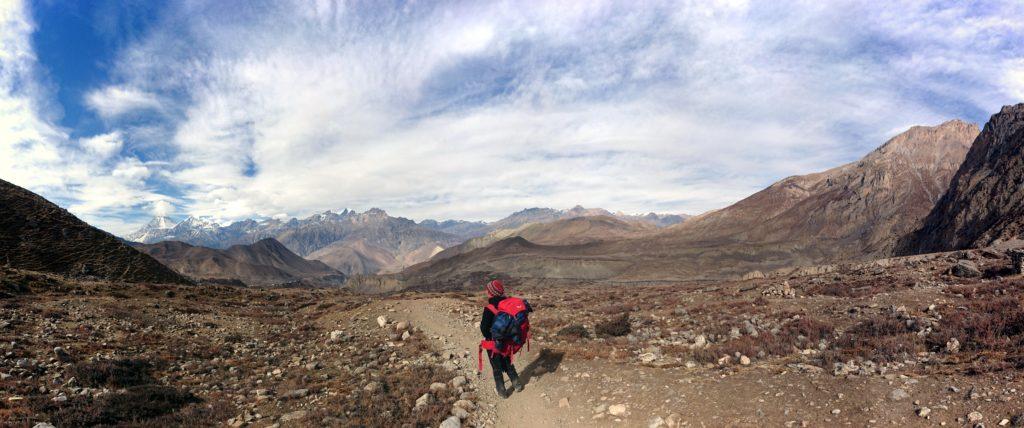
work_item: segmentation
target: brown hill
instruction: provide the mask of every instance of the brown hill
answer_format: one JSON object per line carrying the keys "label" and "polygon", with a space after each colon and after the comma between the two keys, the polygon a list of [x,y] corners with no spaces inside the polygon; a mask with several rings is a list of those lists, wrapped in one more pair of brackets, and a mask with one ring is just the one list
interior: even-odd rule
{"label": "brown hill", "polygon": [[436,259],[447,258],[479,248],[485,247],[499,241],[512,237],[520,237],[534,244],[549,245],[576,245],[638,237],[655,233],[659,229],[654,225],[644,222],[629,222],[607,215],[591,215],[564,219],[548,222],[526,223],[515,229],[507,229],[497,230],[485,236],[469,240],[459,245],[446,249],[435,256]]}
{"label": "brown hill", "polygon": [[900,254],[926,253],[992,245],[1001,241],[1018,240],[1024,235],[1024,173],[1024,103],[1003,107],[999,113],[993,115],[973,144],[960,168],[956,173],[948,190],[924,221],[922,227],[902,240],[899,250]]}
{"label": "brown hill", "polygon": [[249,285],[264,286],[287,284],[299,281],[307,281],[317,285],[339,284],[344,281],[344,275],[319,261],[303,259],[272,238],[268,238],[249,245],[236,245],[224,250],[195,246],[176,241],[165,241],[153,244],[137,244],[137,248],[164,263],[184,275],[199,279],[229,280],[236,279]]}
{"label": "brown hill", "polygon": [[0,263],[20,269],[55,273],[73,276],[93,276],[110,280],[131,282],[188,283],[186,279],[150,257],[137,251],[110,234],[95,228],[80,220],[66,210],[27,190],[0,179]]}
{"label": "brown hill", "polygon": [[676,280],[741,275],[749,271],[848,260],[860,260],[891,254],[899,237],[917,228],[944,191],[978,131],[976,126],[960,121],[950,121],[934,127],[912,127],[858,161],[818,173],[787,178],[729,207],[696,217],[651,236],[559,247],[538,245],[530,247],[515,246],[473,251],[433,267],[430,262],[407,271],[403,278],[416,282],[411,273],[436,281],[447,282],[446,275],[466,276],[478,271],[493,270],[514,276],[627,280]]}

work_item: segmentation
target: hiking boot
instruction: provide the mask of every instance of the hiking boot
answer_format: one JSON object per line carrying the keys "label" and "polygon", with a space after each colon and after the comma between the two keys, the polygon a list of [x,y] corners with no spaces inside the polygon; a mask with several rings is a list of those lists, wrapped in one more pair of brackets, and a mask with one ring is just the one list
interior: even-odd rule
{"label": "hiking boot", "polygon": [[496,389],[497,395],[501,398],[508,398],[510,395],[509,391],[508,391],[503,383],[501,383],[496,385]]}
{"label": "hiking boot", "polygon": [[522,392],[524,388],[524,386],[520,381],[518,377],[514,377],[511,381],[513,389],[517,392]]}

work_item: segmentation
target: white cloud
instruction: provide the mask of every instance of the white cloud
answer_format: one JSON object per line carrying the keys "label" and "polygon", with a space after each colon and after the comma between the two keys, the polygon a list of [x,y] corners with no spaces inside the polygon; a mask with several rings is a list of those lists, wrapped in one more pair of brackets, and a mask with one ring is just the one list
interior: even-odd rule
{"label": "white cloud", "polygon": [[175,206],[170,202],[166,200],[155,200],[151,205],[151,211],[154,216],[158,216],[163,217],[171,215],[175,212]]}
{"label": "white cloud", "polygon": [[160,100],[155,94],[143,91],[137,88],[126,86],[113,85],[89,92],[86,96],[86,104],[104,118],[114,118],[128,114],[154,110],[159,110],[161,106]]}
{"label": "white cloud", "polygon": [[118,131],[72,141],[67,131],[54,124],[56,115],[50,103],[53,95],[42,79],[30,38],[35,28],[26,4],[19,1],[0,2],[0,178],[29,189],[63,206],[86,221],[116,233],[128,232],[124,219],[126,213],[155,196],[145,183],[149,171],[137,158],[123,158],[116,156],[124,143],[122,134]]}
{"label": "white cloud", "polygon": [[[934,124],[965,113],[979,118],[1024,95],[1024,76],[1020,75],[1022,23],[1005,17],[1022,16],[1024,5],[998,1],[976,9],[968,4],[837,2],[677,1],[412,3],[394,11],[379,2],[278,2],[226,12],[215,3],[173,3],[162,23],[119,53],[113,85],[104,84],[85,97],[101,118],[114,119],[140,111],[159,110],[158,125],[118,133],[125,157],[141,146],[146,156],[85,164],[76,169],[95,190],[80,192],[78,209],[112,213],[119,206],[114,193],[128,194],[126,207],[160,212],[179,211],[223,219],[318,212],[324,209],[381,207],[407,217],[493,219],[528,206],[566,207],[577,204],[627,211],[699,212],[724,206],[784,176],[823,169],[860,157],[910,124]],[[60,158],[68,148],[52,144],[32,146],[38,162]],[[32,126],[10,131],[61,139],[61,130]],[[181,197],[157,196],[146,183],[163,181]]]}
{"label": "white cloud", "polygon": [[123,145],[123,139],[120,132],[116,131],[105,134],[102,134],[80,140],[82,147],[89,152],[98,156],[102,159],[106,159],[118,154]]}

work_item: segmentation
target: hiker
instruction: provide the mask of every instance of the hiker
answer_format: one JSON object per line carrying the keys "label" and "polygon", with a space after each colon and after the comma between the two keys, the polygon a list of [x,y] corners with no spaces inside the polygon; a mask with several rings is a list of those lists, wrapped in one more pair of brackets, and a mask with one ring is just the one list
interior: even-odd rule
{"label": "hiker", "polygon": [[[529,323],[527,314],[533,310],[525,300],[506,296],[503,283],[495,278],[486,285],[488,304],[484,309],[480,325],[480,330],[484,338],[481,342],[480,351],[486,350],[492,369],[498,395],[503,398],[508,398],[511,392],[506,389],[504,375],[508,375],[514,390],[518,392],[522,391],[523,387],[512,361],[513,356],[529,339]],[[482,359],[480,359],[478,371],[482,371]]]}

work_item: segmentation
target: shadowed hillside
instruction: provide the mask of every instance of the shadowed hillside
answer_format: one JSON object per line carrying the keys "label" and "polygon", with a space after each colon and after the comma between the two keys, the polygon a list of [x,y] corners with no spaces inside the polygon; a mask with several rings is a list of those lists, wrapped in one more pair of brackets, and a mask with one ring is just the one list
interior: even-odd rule
{"label": "shadowed hillside", "polygon": [[187,280],[152,258],[135,250],[112,235],[88,225],[64,209],[29,191],[0,179],[0,263],[16,268],[75,276],[92,276],[112,280],[134,282],[187,283]]}

